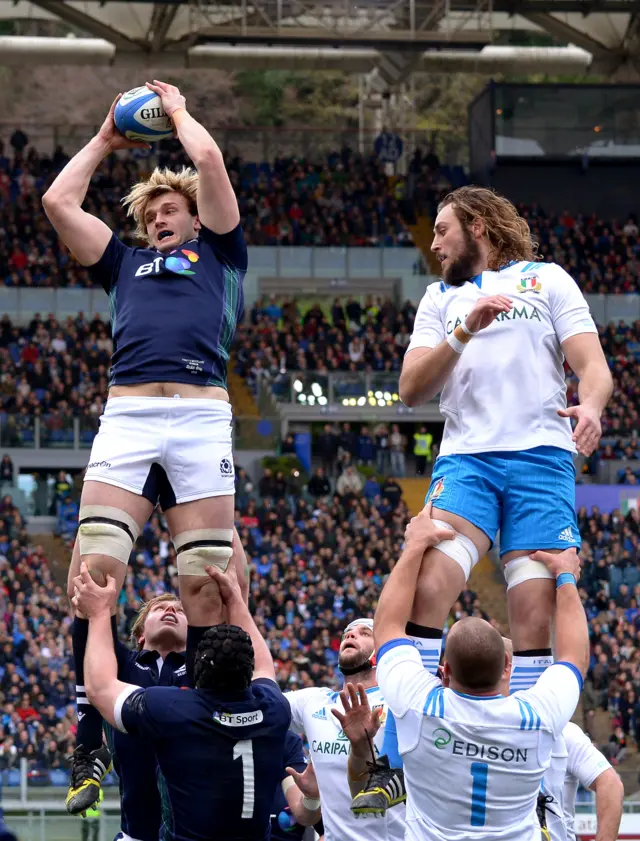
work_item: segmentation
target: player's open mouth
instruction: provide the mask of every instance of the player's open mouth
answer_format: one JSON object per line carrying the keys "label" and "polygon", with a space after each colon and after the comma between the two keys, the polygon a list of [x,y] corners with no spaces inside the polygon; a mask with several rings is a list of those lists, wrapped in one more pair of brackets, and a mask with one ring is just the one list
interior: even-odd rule
{"label": "player's open mouth", "polygon": [[173,236],[173,231],[167,230],[163,230],[165,231],[161,231],[158,235],[158,241],[161,241],[169,237]]}
{"label": "player's open mouth", "polygon": [[171,614],[166,614],[168,615],[163,616],[162,621],[177,625],[177,617]]}
{"label": "player's open mouth", "polygon": [[350,650],[357,650],[357,646],[354,643],[350,642],[346,642],[343,647],[343,651]]}

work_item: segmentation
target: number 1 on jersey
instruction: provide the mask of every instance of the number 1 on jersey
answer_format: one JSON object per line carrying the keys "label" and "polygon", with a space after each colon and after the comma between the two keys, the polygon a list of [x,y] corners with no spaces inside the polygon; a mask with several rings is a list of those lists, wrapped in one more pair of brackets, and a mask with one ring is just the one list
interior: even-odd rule
{"label": "number 1 on jersey", "polygon": [[252,819],[254,815],[255,787],[255,774],[252,740],[243,740],[236,743],[233,750],[233,760],[241,759],[243,770],[243,802],[241,819]]}
{"label": "number 1 on jersey", "polygon": [[485,825],[486,817],[486,807],[488,776],[488,764],[475,762],[471,764],[470,772],[473,780],[472,791],[471,818],[471,825],[477,827],[481,827]]}

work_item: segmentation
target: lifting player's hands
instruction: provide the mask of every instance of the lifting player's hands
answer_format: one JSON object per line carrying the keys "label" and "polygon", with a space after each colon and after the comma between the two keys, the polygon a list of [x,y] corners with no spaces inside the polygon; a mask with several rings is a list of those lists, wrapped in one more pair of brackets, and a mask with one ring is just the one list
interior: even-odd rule
{"label": "lifting player's hands", "polygon": [[501,312],[509,312],[513,306],[513,301],[508,297],[504,295],[494,295],[479,299],[466,317],[465,324],[469,331],[475,333],[489,326]]}
{"label": "lifting player's hands", "polygon": [[244,604],[241,589],[239,584],[235,565],[229,562],[224,573],[218,566],[206,566],[205,571],[210,578],[217,583],[220,591],[220,596],[224,605],[228,606],[238,602]]}
{"label": "lifting player's hands", "polygon": [[299,772],[293,768],[288,767],[284,770],[292,777],[297,786],[305,797],[312,799],[319,799],[320,795],[314,767],[310,761],[303,772]]}
{"label": "lifting player's hands", "polygon": [[580,576],[580,559],[576,549],[572,547],[556,554],[543,551],[537,551],[530,556],[532,560],[539,561],[545,564],[555,579],[562,573],[569,573],[573,575],[577,581]]}
{"label": "lifting player's hands", "polygon": [[145,83],[148,88],[159,96],[160,96],[164,110],[167,115],[170,119],[176,110],[186,108],[186,100],[177,87],[154,79],[153,83],[147,82]]}
{"label": "lifting player's hands", "polygon": [[112,104],[107,116],[97,135],[100,140],[108,145],[109,151],[114,151],[122,149],[141,148],[150,149],[151,145],[143,141],[134,141],[127,138],[117,129],[114,119],[115,107],[123,94],[119,93]]}
{"label": "lifting player's hands", "polygon": [[82,562],[80,569],[80,574],[73,579],[74,595],[71,600],[75,608],[83,615],[88,618],[94,617],[103,613],[111,614],[115,611],[117,599],[116,581],[111,575],[106,575],[106,586],[100,586],[92,579],[86,563]]}
{"label": "lifting player's hands", "polygon": [[432,503],[428,503],[419,515],[411,519],[405,531],[405,549],[419,548],[423,551],[445,540],[450,540],[454,538],[455,534],[452,528],[450,529],[443,527],[434,523],[431,517],[432,507]]}
{"label": "lifting player's hands", "polygon": [[367,694],[362,684],[358,684],[357,688],[352,684],[347,684],[340,694],[344,712],[332,708],[332,714],[338,719],[344,734],[349,740],[351,744],[351,752],[356,756],[363,759],[370,759],[372,748],[370,742],[375,736],[381,725],[382,707],[372,710],[370,707]]}
{"label": "lifting player's hands", "polygon": [[600,418],[600,412],[595,408],[587,404],[583,404],[558,410],[558,416],[565,418],[569,418],[577,421],[572,435],[572,439],[581,455],[588,457],[596,450],[602,433]]}

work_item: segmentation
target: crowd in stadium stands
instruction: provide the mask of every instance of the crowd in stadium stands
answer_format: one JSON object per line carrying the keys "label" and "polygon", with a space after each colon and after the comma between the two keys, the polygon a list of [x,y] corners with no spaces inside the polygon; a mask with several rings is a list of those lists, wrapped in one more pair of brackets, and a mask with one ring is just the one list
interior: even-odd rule
{"label": "crowd in stadium stands", "polygon": [[[290,485],[285,476],[267,471],[257,482],[237,467],[236,524],[251,563],[251,605],[276,661],[278,679],[283,689],[338,684],[337,655],[342,627],[355,615],[371,615],[385,576],[400,552],[408,514],[397,482],[389,477],[369,493],[366,484],[340,481],[355,468],[348,465],[339,475],[330,466],[331,480],[316,470],[324,484],[305,490]],[[20,758],[27,758],[31,782],[66,784],[66,756],[72,746],[75,725],[72,703],[74,689],[66,593],[54,580],[41,548],[29,546],[21,517],[6,495],[0,505],[0,700],[0,770],[13,774],[3,779],[16,783]],[[592,660],[583,700],[587,725],[598,708],[611,713],[611,739],[603,748],[614,762],[622,761],[629,744],[640,741],[640,659],[637,651],[640,634],[640,512],[632,509],[626,516],[601,514],[596,510],[579,512],[584,563],[581,590],[591,624]],[[139,538],[119,602],[119,632],[126,639],[142,601],[177,588],[176,555],[161,515],[156,511]],[[449,622],[470,614],[488,618],[474,592],[467,590],[452,609]]]}
{"label": "crowd in stadium stands", "polygon": [[[41,417],[41,446],[72,445],[74,440],[73,417],[80,419],[80,444],[89,446],[94,437],[107,395],[109,362],[112,348],[109,325],[98,316],[90,317],[82,313],[61,323],[52,315],[36,316],[24,327],[14,326],[6,314],[0,320],[0,435],[4,447],[33,445],[35,416]],[[396,382],[411,331],[416,308],[409,302],[397,308],[390,299],[369,299],[363,304],[354,299],[336,299],[328,311],[315,304],[302,315],[295,301],[280,303],[272,298],[258,302],[251,310],[245,323],[238,328],[234,357],[236,369],[254,389],[259,381],[276,391],[288,388],[287,372],[304,372],[316,379],[331,372],[389,374],[389,383]],[[602,343],[614,374],[615,391],[603,418],[603,442],[597,459],[636,459],[640,450],[638,438],[640,389],[640,323],[628,324],[621,322],[601,328]],[[640,481],[631,467],[620,474],[618,481],[630,484]],[[374,439],[374,456],[363,458],[355,448],[350,451],[357,460],[377,462],[379,447]],[[568,402],[577,402],[576,379],[568,377]]]}
{"label": "crowd in stadium stands", "polygon": [[[399,485],[392,478],[385,481],[374,498],[349,483],[331,482],[326,495],[311,495],[289,485],[280,477],[268,474],[254,483],[242,468],[237,468],[236,525],[252,565],[251,590],[252,609],[273,653],[282,689],[338,683],[337,654],[343,627],[354,616],[371,615],[384,578],[400,553],[407,516]],[[1,506],[0,567],[2,617],[0,647],[0,770],[11,769],[14,776],[5,779],[16,783],[19,760],[27,757],[31,781],[64,784],[67,765],[65,758],[72,744],[74,729],[74,683],[66,592],[55,583],[40,549],[28,548],[21,520],[5,496]],[[139,537],[119,603],[119,632],[126,639],[142,601],[177,588],[176,555],[160,513],[155,513]],[[486,616],[472,591],[466,591],[452,613],[452,618],[470,614]]]}
{"label": "crowd in stadium stands", "polygon": [[390,298],[369,298],[363,304],[355,298],[333,300],[329,314],[316,303],[301,315],[297,302],[289,300],[281,304],[273,298],[256,303],[243,325],[239,326],[236,337],[236,369],[254,389],[261,383],[270,383],[276,391],[285,385],[281,375],[289,371],[312,372],[317,376],[334,372],[367,372],[393,375],[394,382],[399,375],[403,356],[411,336],[416,309],[409,300],[398,308]]}
{"label": "crowd in stadium stands", "polygon": [[581,592],[590,622],[590,633],[592,648],[590,668],[583,696],[583,703],[587,724],[598,708],[611,713],[611,736],[605,751],[611,759],[621,762],[630,744],[640,745],[640,571],[640,512],[632,507],[626,514],[616,511],[611,514],[602,513],[594,506],[590,512],[583,508],[577,513],[582,539],[581,556],[584,562],[581,584]]}
{"label": "crowd in stadium stands", "polygon": [[[312,163],[300,157],[278,158],[270,162],[254,163],[227,157],[228,170],[237,193],[248,244],[256,245],[377,246],[412,246],[411,236],[403,222],[400,207],[409,195],[417,208],[433,214],[438,198],[462,181],[460,173],[441,166],[435,154],[416,151],[408,167],[407,177],[391,186],[382,166],[373,156],[362,156],[347,148],[328,155],[322,163]],[[12,142],[10,151],[0,140],[0,277],[7,286],[82,287],[92,285],[87,273],[61,247],[42,211],[40,197],[50,179],[69,159],[59,146],[51,157],[38,154],[22,131],[19,145]],[[639,263],[639,231],[636,218],[604,221],[593,215],[576,215],[566,212],[551,217],[536,205],[520,209],[530,222],[543,259],[557,261],[571,273],[586,292],[634,292],[638,290]],[[113,227],[126,242],[133,243],[133,229],[119,202],[131,184],[154,164],[175,167],[188,162],[176,141],[165,141],[151,155],[140,150],[107,158],[92,181],[85,207]]]}
{"label": "crowd in stadium stands", "polygon": [[0,712],[0,770],[15,774],[4,778],[5,782],[17,782],[17,768],[20,758],[26,758],[33,779],[41,769],[62,770],[65,756],[72,747],[75,730],[75,709],[73,704],[75,679],[70,667],[71,641],[69,635],[70,623],[66,590],[55,582],[41,546],[30,546],[21,515],[8,494],[0,501],[0,694],[2,701]]}
{"label": "crowd in stadium stands", "polygon": [[[303,494],[284,474],[267,472],[256,481],[237,469],[237,526],[252,564],[251,595],[253,609],[271,647],[283,689],[337,682],[336,663],[341,629],[353,615],[371,614],[384,577],[399,553],[408,514],[393,476],[404,476],[411,444],[398,426],[354,429],[345,423],[339,430],[327,425],[315,442],[320,463]],[[10,458],[0,460],[0,770],[15,775],[20,758],[27,758],[32,780],[66,784],[66,756],[73,744],[75,713],[66,591],[54,579],[41,547],[30,546],[21,516],[7,492],[15,477]],[[406,183],[391,193],[380,165],[343,149],[318,166],[294,158],[256,165],[233,159],[227,163],[238,194],[249,244],[409,246],[399,209],[407,190],[428,211],[451,182],[432,154],[413,158]],[[42,417],[41,444],[73,442],[72,418],[81,418],[81,442],[90,444],[106,397],[111,341],[108,324],[81,313],[61,324],[51,314],[20,328],[0,318],[0,416],[2,444],[9,447],[33,442],[33,416]],[[613,761],[621,761],[630,743],[640,741],[640,513],[610,514],[580,511],[584,563],[582,593],[591,623],[592,661],[583,699],[587,723],[599,708],[612,713],[612,736],[605,749]],[[263,380],[273,383],[286,371],[398,373],[416,312],[409,303],[399,309],[388,300],[336,300],[327,312],[315,305],[301,314],[294,303],[268,300],[255,305],[238,334],[234,364],[251,385]],[[7,286],[89,286],[89,275],[60,247],[42,211],[40,197],[50,176],[68,160],[60,147],[50,159],[34,153],[23,133],[15,132],[8,149],[0,142],[0,280]],[[541,257],[564,264],[586,292],[637,292],[639,230],[634,216],[622,223],[566,213],[550,218],[538,207],[523,209],[540,244]],[[615,377],[616,390],[603,421],[604,440],[599,459],[637,459],[640,324],[611,324],[601,329],[602,341]],[[161,516],[155,513],[139,539],[120,600],[119,631],[126,637],[142,600],[177,587],[176,556]],[[86,205],[132,243],[133,230],[118,203],[126,189],[151,162],[137,153],[108,159],[93,181]],[[61,471],[50,499],[44,478],[38,484],[38,513],[56,513],[59,534],[72,541],[78,514],[69,478]],[[485,615],[475,594],[467,590],[452,611],[451,621],[468,614]],[[180,152],[169,143],[160,150],[158,163],[170,166],[181,164]],[[621,469],[619,482],[640,485],[640,477],[629,464]],[[384,480],[359,471],[374,466]],[[569,379],[569,398],[575,399],[575,383]],[[294,443],[286,440],[282,451],[291,453]]]}

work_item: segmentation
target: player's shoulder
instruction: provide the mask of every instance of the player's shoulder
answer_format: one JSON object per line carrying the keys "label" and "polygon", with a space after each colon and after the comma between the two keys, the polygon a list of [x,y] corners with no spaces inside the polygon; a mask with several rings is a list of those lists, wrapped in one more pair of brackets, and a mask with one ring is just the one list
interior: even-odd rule
{"label": "player's shoulder", "polygon": [[283,694],[291,703],[295,703],[299,706],[305,705],[310,702],[321,701],[326,701],[334,696],[337,698],[338,694],[327,687],[307,687],[300,689],[287,691]]}
{"label": "player's shoulder", "polygon": [[592,744],[588,736],[578,725],[573,722],[568,722],[562,733],[568,750],[584,744]]}

